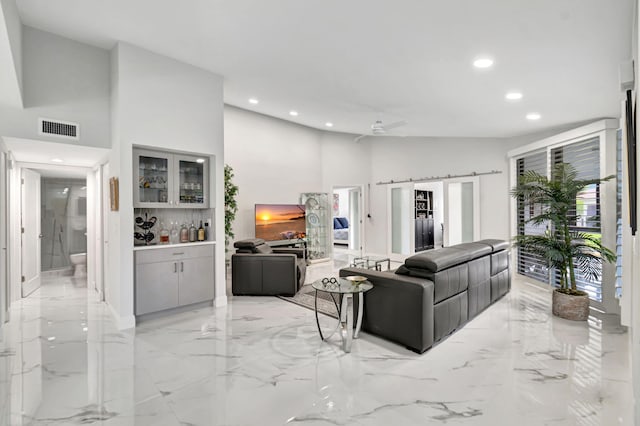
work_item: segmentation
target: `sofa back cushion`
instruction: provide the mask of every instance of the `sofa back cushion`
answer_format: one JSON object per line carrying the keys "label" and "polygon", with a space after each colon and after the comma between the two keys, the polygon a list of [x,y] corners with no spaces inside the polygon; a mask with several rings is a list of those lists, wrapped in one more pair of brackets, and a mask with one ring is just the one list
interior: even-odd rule
{"label": "sofa back cushion", "polygon": [[456,265],[464,263],[470,259],[469,254],[463,250],[459,250],[453,247],[446,247],[439,249],[421,252],[406,259],[404,264],[408,268],[423,269],[433,272],[437,272]]}
{"label": "sofa back cushion", "polygon": [[476,242],[488,245],[489,245],[494,253],[503,250],[507,250],[510,246],[509,242],[504,240],[494,239],[486,239]]}
{"label": "sofa back cushion", "polygon": [[469,261],[475,259],[488,255],[492,253],[492,248],[488,245],[483,243],[477,242],[471,242],[467,243],[461,243],[450,247],[459,250],[465,251],[469,257]]}
{"label": "sofa back cushion", "polygon": [[234,242],[234,247],[236,248],[240,248],[244,249],[245,248],[252,249],[256,246],[263,244],[265,244],[265,240],[264,239],[256,238],[251,238],[253,239],[249,239],[239,240]]}

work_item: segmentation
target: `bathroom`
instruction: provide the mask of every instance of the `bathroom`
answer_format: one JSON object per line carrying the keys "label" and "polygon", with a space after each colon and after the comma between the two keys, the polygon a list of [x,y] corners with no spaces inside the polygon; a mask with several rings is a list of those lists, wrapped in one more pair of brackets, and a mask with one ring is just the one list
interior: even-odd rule
{"label": "bathroom", "polygon": [[87,215],[87,196],[86,179],[41,176],[41,267],[43,275],[69,275],[74,277],[77,285],[86,287]]}

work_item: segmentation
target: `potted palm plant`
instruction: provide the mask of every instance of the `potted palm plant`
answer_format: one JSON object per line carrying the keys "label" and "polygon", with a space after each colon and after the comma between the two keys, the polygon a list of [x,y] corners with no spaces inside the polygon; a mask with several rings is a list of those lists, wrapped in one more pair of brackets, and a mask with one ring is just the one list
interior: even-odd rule
{"label": "potted palm plant", "polygon": [[517,186],[511,190],[512,196],[528,204],[539,207],[539,213],[532,216],[525,222],[536,226],[547,225],[547,230],[541,235],[519,235],[515,237],[515,245],[525,251],[544,259],[549,267],[559,274],[559,287],[554,290],[552,298],[552,310],[554,315],[571,320],[587,320],[589,313],[589,297],[587,293],[578,289],[576,285],[576,270],[589,281],[601,278],[603,261],[614,262],[616,257],[612,251],[602,245],[600,235],[577,230],[575,226],[577,220],[576,209],[576,201],[578,194],[588,186],[610,180],[613,176],[595,179],[579,179],[576,170],[570,164],[560,163],[555,166],[551,174],[551,179],[534,171],[526,171],[519,179]]}
{"label": "potted palm plant", "polygon": [[[233,183],[234,174],[233,169],[230,165],[225,165],[224,170],[224,178],[225,216],[225,251],[228,251],[228,245],[233,237],[235,237],[232,226],[238,210],[237,202],[237,198],[239,187]],[[227,263],[230,261],[227,258]]]}

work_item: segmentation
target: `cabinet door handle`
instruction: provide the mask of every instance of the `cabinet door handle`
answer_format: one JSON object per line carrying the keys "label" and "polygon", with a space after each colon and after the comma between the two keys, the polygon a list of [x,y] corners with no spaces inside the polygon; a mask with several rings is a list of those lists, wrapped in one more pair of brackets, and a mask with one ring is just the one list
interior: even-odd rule
{"label": "cabinet door handle", "polygon": [[174,273],[177,273],[177,262],[174,262]]}
{"label": "cabinet door handle", "polygon": [[184,255],[184,252],[179,252],[177,253],[173,253],[171,254],[175,256],[180,255]]}
{"label": "cabinet door handle", "polygon": [[180,262],[181,268],[181,272],[185,271],[184,270],[184,266],[183,262]]}

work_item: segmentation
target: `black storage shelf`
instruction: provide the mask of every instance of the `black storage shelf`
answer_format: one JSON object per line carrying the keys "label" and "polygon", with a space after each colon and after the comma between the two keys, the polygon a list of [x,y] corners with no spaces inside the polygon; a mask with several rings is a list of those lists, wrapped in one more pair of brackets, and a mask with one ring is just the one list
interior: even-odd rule
{"label": "black storage shelf", "polygon": [[415,251],[417,252],[432,249],[434,248],[434,230],[433,207],[433,192],[424,190],[415,190]]}

